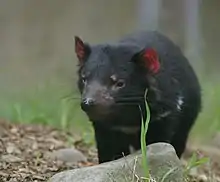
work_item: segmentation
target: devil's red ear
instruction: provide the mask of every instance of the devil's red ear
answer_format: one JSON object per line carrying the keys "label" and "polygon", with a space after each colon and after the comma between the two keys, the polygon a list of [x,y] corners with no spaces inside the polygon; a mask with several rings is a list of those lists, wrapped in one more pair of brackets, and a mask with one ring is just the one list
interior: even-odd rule
{"label": "devil's red ear", "polygon": [[147,49],[146,49],[143,51],[141,56],[145,66],[150,72],[155,74],[159,71],[160,67],[159,57],[157,53],[154,49],[149,48]]}
{"label": "devil's red ear", "polygon": [[85,44],[84,43],[78,36],[75,36],[75,52],[79,60],[82,61],[85,59],[88,53],[88,46]]}

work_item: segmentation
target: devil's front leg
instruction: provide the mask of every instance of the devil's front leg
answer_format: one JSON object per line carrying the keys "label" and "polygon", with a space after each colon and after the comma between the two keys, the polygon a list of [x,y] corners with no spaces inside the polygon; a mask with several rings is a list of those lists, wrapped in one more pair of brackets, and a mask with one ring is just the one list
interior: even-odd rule
{"label": "devil's front leg", "polygon": [[[118,159],[129,154],[130,152],[130,146],[132,142],[133,137],[127,134],[120,131],[116,131],[116,130],[110,128],[104,127],[99,123],[94,123],[93,126],[94,126],[96,143],[97,145],[98,153],[99,163],[101,163]],[[138,141],[134,141],[137,143],[138,143]]]}
{"label": "devil's front leg", "polygon": [[[146,144],[148,145],[153,143],[162,142],[168,143],[172,144],[172,142],[176,133],[178,130],[179,126],[179,122],[178,118],[171,118],[167,117],[160,120],[154,121],[149,123],[149,125],[146,137]],[[176,146],[173,147],[176,149]]]}

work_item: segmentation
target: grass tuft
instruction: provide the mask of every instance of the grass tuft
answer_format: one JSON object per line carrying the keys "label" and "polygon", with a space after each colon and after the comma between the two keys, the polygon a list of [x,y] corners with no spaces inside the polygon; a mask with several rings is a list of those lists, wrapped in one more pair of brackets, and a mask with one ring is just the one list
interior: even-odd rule
{"label": "grass tuft", "polygon": [[187,165],[184,172],[184,176],[186,177],[188,176],[191,169],[198,167],[209,162],[209,158],[205,157],[203,157],[199,159],[195,152],[194,152],[192,156],[187,164]]}

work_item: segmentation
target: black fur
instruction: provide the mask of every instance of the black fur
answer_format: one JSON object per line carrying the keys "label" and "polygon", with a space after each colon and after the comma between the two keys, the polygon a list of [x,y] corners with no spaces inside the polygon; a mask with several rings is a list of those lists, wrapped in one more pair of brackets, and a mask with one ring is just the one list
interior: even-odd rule
{"label": "black fur", "polygon": [[[173,145],[179,158],[184,151],[189,133],[200,111],[201,105],[200,85],[194,72],[188,61],[179,48],[170,40],[166,37],[155,31],[150,31],[146,32],[141,32],[125,37],[115,44],[102,44],[91,46],[85,43],[84,46],[90,51],[85,52],[85,59],[81,60],[78,73],[79,75],[78,85],[82,98],[82,109],[86,112],[94,127],[98,151],[98,155],[100,163],[120,158],[124,155],[129,154],[129,145],[136,149],[140,149],[140,135],[141,117],[138,105],[144,106],[144,93],[146,88],[148,88],[147,100],[149,104],[151,113],[151,118],[146,139],[147,145],[157,142],[167,142]],[[142,51],[148,48],[154,48],[159,56],[160,68],[159,72],[154,74],[147,68],[143,66]],[[112,75],[118,77],[115,82],[110,79]],[[123,127],[127,127],[132,131],[124,131]],[[123,79],[123,83],[116,82]]]}

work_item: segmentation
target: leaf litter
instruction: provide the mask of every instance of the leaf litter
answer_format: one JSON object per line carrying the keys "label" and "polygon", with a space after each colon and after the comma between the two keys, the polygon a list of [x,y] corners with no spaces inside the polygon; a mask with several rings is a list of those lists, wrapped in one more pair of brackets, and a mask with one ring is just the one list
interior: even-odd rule
{"label": "leaf litter", "polygon": [[[51,127],[43,125],[29,124],[24,124],[12,123],[4,120],[0,120],[0,182],[39,182],[46,181],[53,175],[58,172],[65,170],[83,167],[97,164],[97,160],[96,151],[89,146],[85,145],[81,139],[75,140],[71,143],[67,142],[69,137],[73,137],[73,135]],[[51,160],[44,155],[50,152],[63,148],[68,148],[70,147],[74,147],[80,151],[88,158],[88,162],[80,162],[74,165],[68,165],[64,162],[56,160]]]}

